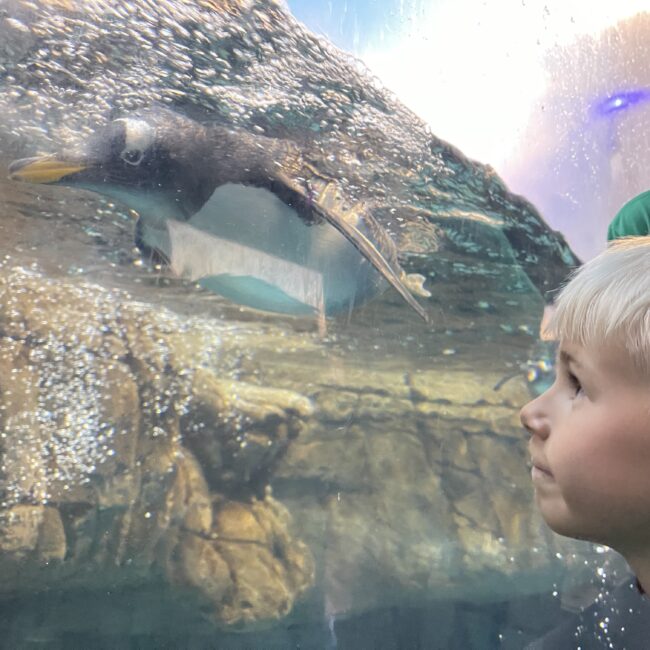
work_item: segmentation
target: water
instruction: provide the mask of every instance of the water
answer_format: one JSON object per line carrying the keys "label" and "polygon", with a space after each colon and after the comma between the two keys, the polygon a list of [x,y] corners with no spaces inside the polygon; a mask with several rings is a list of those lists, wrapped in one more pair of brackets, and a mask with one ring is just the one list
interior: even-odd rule
{"label": "water", "polygon": [[539,356],[537,337],[543,290],[552,289],[576,259],[529,204],[510,194],[490,170],[436,139],[413,115],[340,53],[293,22],[273,3],[198,5],[187,3],[118,3],[109,11],[89,1],[78,14],[12,2],[0,28],[4,123],[0,130],[3,166],[16,157],[57,150],[131,109],[161,102],[190,116],[293,142],[307,161],[336,182],[346,199],[368,203],[377,222],[397,244],[403,269],[424,275],[431,324],[424,323],[392,289],[359,308],[327,320],[324,330],[313,316],[290,317],[243,308],[180,277],[134,246],[135,218],[129,206],[83,190],[0,181],[0,362],[1,366],[0,637],[6,648],[101,648],[519,648],[569,617],[568,608],[579,609],[626,575],[610,552],[552,536],[535,511],[517,410],[531,395],[526,375]]}

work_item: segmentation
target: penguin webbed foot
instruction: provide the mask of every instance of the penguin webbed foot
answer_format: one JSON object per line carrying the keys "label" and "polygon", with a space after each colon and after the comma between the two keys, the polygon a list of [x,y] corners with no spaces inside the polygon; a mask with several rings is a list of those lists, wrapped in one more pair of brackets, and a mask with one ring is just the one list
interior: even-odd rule
{"label": "penguin webbed foot", "polygon": [[426,277],[418,273],[403,273],[401,278],[407,288],[415,295],[428,298],[433,294],[424,287],[424,282],[426,281]]}

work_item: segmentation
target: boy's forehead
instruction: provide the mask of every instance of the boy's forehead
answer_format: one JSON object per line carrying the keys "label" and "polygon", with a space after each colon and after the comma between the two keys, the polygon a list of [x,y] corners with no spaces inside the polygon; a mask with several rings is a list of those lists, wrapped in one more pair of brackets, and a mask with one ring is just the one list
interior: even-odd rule
{"label": "boy's forehead", "polygon": [[624,365],[623,358],[627,356],[624,350],[618,346],[610,344],[592,344],[586,345],[575,341],[567,340],[561,340],[558,345],[556,358],[559,362],[587,369],[590,368]]}
{"label": "boy's forehead", "polygon": [[650,384],[650,378],[641,373],[631,357],[625,346],[617,342],[600,342],[587,345],[568,340],[561,340],[558,345],[557,360],[566,366],[570,365],[576,369],[600,374],[604,376],[617,376],[623,380],[636,382],[640,380]]}

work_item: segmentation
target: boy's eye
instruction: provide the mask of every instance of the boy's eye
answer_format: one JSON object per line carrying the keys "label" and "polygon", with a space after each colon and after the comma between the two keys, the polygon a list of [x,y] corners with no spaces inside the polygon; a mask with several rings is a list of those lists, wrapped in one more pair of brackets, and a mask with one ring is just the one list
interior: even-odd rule
{"label": "boy's eye", "polygon": [[571,385],[575,392],[576,396],[582,393],[583,389],[581,384],[578,378],[571,372],[567,372],[567,376]]}

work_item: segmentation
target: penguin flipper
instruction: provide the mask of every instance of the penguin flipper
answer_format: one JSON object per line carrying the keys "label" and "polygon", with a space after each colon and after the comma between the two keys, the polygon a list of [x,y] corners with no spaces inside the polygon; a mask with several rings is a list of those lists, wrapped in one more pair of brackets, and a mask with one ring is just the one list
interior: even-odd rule
{"label": "penguin flipper", "polygon": [[401,268],[395,269],[377,247],[355,224],[360,218],[383,238],[388,240],[388,236],[368,211],[364,203],[358,203],[347,209],[335,182],[326,182],[324,188],[317,192],[305,189],[300,182],[278,170],[274,175],[274,181],[283,185],[290,194],[297,194],[304,209],[313,211],[342,233],[373,266],[398,292],[414,311],[426,322],[431,322],[428,313],[415,299],[408,287],[408,277]]}

